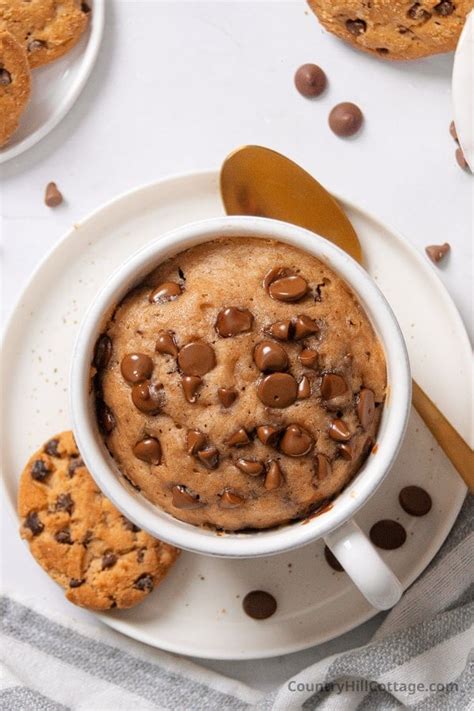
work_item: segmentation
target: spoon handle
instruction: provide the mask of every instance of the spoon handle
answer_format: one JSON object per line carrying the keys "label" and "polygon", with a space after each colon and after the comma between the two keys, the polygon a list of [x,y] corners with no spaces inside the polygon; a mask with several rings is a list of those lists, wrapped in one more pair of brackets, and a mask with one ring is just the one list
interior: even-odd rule
{"label": "spoon handle", "polygon": [[474,452],[434,404],[417,383],[413,380],[412,387],[412,401],[415,408],[434,437],[466,484],[472,493],[474,489]]}

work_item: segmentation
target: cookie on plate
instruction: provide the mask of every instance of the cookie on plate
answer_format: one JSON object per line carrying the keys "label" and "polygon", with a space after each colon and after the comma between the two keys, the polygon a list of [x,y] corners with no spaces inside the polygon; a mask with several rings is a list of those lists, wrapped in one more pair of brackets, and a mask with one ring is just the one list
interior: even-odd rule
{"label": "cookie on plate", "polygon": [[28,542],[33,556],[49,575],[65,589],[67,599],[78,605],[95,610],[106,610],[110,608],[129,608],[144,600],[164,577],[178,556],[178,549],[153,538],[126,519],[99,490],[82,461],[71,432],[63,432],[50,440],[30,458],[21,476],[18,500],[18,510],[22,521],[20,533]]}
{"label": "cookie on plate", "polygon": [[474,6],[474,0],[421,0],[417,2],[410,0],[374,0],[367,2],[360,0],[308,0],[309,5],[325,28],[359,49],[387,59],[413,59],[454,50],[468,13]]}
{"label": "cookie on plate", "polygon": [[90,8],[88,4],[79,0],[0,0],[0,27],[12,33],[23,46],[27,54],[30,67],[37,67],[53,61],[65,54],[78,42],[88,23]]}
{"label": "cookie on plate", "polygon": [[10,33],[0,31],[0,146],[5,145],[18,126],[19,120],[29,100],[31,89],[31,82],[30,71],[25,51]]}

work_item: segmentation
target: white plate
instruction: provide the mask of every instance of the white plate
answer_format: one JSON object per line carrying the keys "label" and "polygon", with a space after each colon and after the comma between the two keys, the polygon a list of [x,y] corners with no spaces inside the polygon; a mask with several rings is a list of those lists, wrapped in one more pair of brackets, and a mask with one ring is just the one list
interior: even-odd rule
{"label": "white plate", "polygon": [[89,76],[97,57],[103,35],[105,8],[105,0],[89,0],[92,11],[89,26],[77,45],[73,49],[60,59],[47,65],[32,70],[32,92],[30,101],[21,119],[19,128],[5,147],[0,150],[0,164],[5,162],[19,155],[37,143],[51,131],[64,117],[71,108],[80,94]]}
{"label": "white plate", "polygon": [[[18,477],[29,454],[54,433],[69,427],[67,392],[69,361],[79,322],[88,304],[107,277],[125,258],[159,234],[184,223],[222,214],[217,173],[209,172],[172,178],[138,189],[107,204],[74,228],[48,255],[32,277],[8,325],[5,335],[3,389],[5,412],[3,458],[6,495],[14,508]],[[264,559],[230,561],[184,553],[172,573],[156,593],[136,609],[99,615],[102,621],[129,636],[168,650],[200,657],[223,659],[246,659],[285,654],[334,638],[376,614],[343,573],[332,572],[322,556],[323,543],[317,542],[295,552]],[[391,303],[405,333],[415,376],[467,440],[470,413],[469,390],[470,347],[460,317],[429,262],[399,237],[363,211],[342,202],[361,239],[369,269]],[[382,554],[406,587],[424,570],[447,535],[464,500],[465,487],[416,414],[412,414],[407,439],[391,475],[356,518],[366,533],[379,518],[399,519],[410,534],[403,548]],[[417,519],[404,514],[397,501],[399,489],[408,484],[420,484],[432,494],[433,507],[428,516]],[[243,596],[252,589],[264,589],[276,595],[279,611],[271,618],[260,623],[247,617],[240,608]]]}

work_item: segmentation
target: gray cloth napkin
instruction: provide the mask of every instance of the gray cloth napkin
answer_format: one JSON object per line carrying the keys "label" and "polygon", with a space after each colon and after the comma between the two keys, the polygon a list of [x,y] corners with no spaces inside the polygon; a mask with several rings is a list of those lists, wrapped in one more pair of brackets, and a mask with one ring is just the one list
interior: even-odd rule
{"label": "gray cloth napkin", "polygon": [[284,711],[296,709],[387,711],[400,708],[411,708],[421,711],[444,709],[462,710],[474,707],[474,688],[471,657],[474,619],[473,586],[473,531],[474,497],[468,497],[450,535],[424,574],[410,587],[396,607],[389,613],[369,644],[319,661],[267,695],[197,665],[184,658],[150,648],[110,630],[70,622],[7,596],[0,598],[4,635],[1,647],[3,666],[0,687],[0,708],[6,711],[113,711],[155,711],[159,709],[197,710],[246,709]]}

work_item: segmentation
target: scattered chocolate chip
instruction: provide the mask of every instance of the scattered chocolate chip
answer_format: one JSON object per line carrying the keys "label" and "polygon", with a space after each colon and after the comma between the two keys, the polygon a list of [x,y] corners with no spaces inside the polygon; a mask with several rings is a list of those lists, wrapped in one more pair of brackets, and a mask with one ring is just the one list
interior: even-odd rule
{"label": "scattered chocolate chip", "polygon": [[253,323],[253,316],[249,310],[235,307],[227,307],[220,311],[217,317],[215,327],[218,334],[222,337],[226,338],[238,335],[245,332],[251,331]]}
{"label": "scattered chocolate chip", "polygon": [[123,518],[123,527],[127,530],[133,532],[139,532],[142,530],[132,522],[124,517]]}
{"label": "scattered chocolate chip", "polygon": [[74,508],[74,503],[72,498],[69,493],[62,493],[57,497],[55,505],[55,511],[65,511],[70,514],[71,514]]}
{"label": "scattered chocolate chip", "polygon": [[43,481],[50,472],[51,471],[47,463],[41,459],[39,459],[34,461],[31,470],[31,475],[34,480],[39,481]]}
{"label": "scattered chocolate chip", "polygon": [[35,536],[40,534],[44,529],[44,524],[40,520],[37,512],[30,512],[26,518],[24,522],[25,527],[30,529],[31,533]]}
{"label": "scattered chocolate chip", "polygon": [[434,11],[439,15],[445,17],[450,15],[454,12],[455,6],[450,0],[442,0],[438,4],[434,6]]}
{"label": "scattered chocolate chip", "polygon": [[311,63],[306,63],[298,68],[294,76],[295,87],[301,95],[307,98],[313,98],[318,96],[325,90],[327,83],[327,78],[325,73],[318,65]]}
{"label": "scattered chocolate chip", "polygon": [[214,350],[209,344],[198,341],[187,343],[179,352],[178,357],[178,364],[180,368],[185,375],[202,376],[213,369],[216,364],[216,360]]}
{"label": "scattered chocolate chip", "polygon": [[244,503],[245,499],[243,497],[228,489],[225,489],[220,499],[220,503],[223,508],[235,508],[240,506]]}
{"label": "scattered chocolate chip", "polygon": [[420,3],[416,2],[409,9],[407,13],[408,17],[412,19],[421,21],[426,22],[431,18],[431,13],[421,7]]}
{"label": "scattered chocolate chip", "polygon": [[283,371],[287,369],[289,364],[287,353],[280,345],[269,340],[264,340],[255,346],[253,354],[253,358],[260,371]]}
{"label": "scattered chocolate chip", "polygon": [[302,366],[308,368],[314,369],[317,364],[318,358],[318,354],[316,350],[310,349],[304,349],[299,353],[298,357]]}
{"label": "scattered chocolate chip", "polygon": [[451,121],[449,128],[449,132],[453,139],[457,142],[458,142],[458,138],[456,129],[454,121]]}
{"label": "scattered chocolate chip", "polygon": [[[105,402],[99,399],[96,403],[96,408],[98,423],[100,428],[105,435],[110,434],[114,428],[116,423],[115,418],[111,410]],[[134,387],[140,387],[139,385]]]}
{"label": "scattered chocolate chip", "polygon": [[277,489],[281,485],[282,479],[282,473],[281,468],[279,464],[276,460],[272,460],[269,464],[267,472],[264,483],[265,489],[269,491]]}
{"label": "scattered chocolate chip", "polygon": [[191,509],[200,507],[204,505],[200,500],[198,494],[192,492],[186,487],[182,485],[177,485],[172,487],[172,503],[176,508],[185,509]]}
{"label": "scattered chocolate chip", "polygon": [[288,426],[285,430],[280,443],[280,448],[282,452],[288,456],[295,457],[303,456],[309,453],[313,446],[313,438],[307,431],[297,425],[293,424]]}
{"label": "scattered chocolate chip", "polygon": [[69,582],[69,587],[72,588],[77,588],[84,584],[85,580],[83,579],[81,579],[71,578]]}
{"label": "scattered chocolate chip", "polygon": [[331,465],[328,460],[326,456],[322,454],[317,454],[314,458],[314,471],[317,481],[322,481],[329,477],[331,473]]}
{"label": "scattered chocolate chip", "polygon": [[403,526],[396,521],[387,519],[376,522],[370,530],[369,535],[372,542],[378,547],[385,550],[392,550],[401,547],[405,542],[407,535]]}
{"label": "scattered chocolate chip", "polygon": [[75,473],[77,469],[85,466],[84,462],[81,457],[77,457],[73,459],[69,462],[68,469],[68,474],[71,478]]}
{"label": "scattered chocolate chip", "polygon": [[201,449],[197,453],[197,457],[202,464],[208,469],[212,470],[217,468],[219,463],[219,452],[217,448],[212,445],[208,445]]}
{"label": "scattered chocolate chip", "polygon": [[104,554],[102,558],[102,570],[110,568],[114,566],[118,560],[117,555],[114,554],[109,552],[109,553]]}
{"label": "scattered chocolate chip", "polygon": [[352,461],[354,457],[354,451],[353,447],[350,442],[346,443],[338,445],[338,452],[342,458],[348,461]]}
{"label": "scattered chocolate chip", "polygon": [[343,420],[340,419],[336,419],[331,422],[328,432],[330,438],[337,441],[348,441],[352,436],[352,434],[347,426]]}
{"label": "scattered chocolate chip", "polygon": [[237,391],[233,388],[220,387],[222,388],[218,388],[218,396],[219,400],[223,406],[223,407],[228,408],[234,403],[238,395]]}
{"label": "scattered chocolate chip", "polygon": [[137,442],[133,448],[133,453],[135,457],[147,463],[154,465],[158,465],[161,463],[162,453],[160,442],[155,437],[144,437],[141,441]]}
{"label": "scattered chocolate chip", "polygon": [[150,574],[146,573],[140,576],[135,582],[133,587],[141,591],[149,593],[153,590],[154,584],[153,578]]}
{"label": "scattered chocolate chip", "polygon": [[364,430],[367,430],[373,422],[375,414],[375,399],[373,391],[364,387],[359,394],[357,404],[357,412],[359,420]]}
{"label": "scattered chocolate chip", "polygon": [[93,364],[97,370],[104,369],[108,365],[112,352],[112,344],[111,340],[108,335],[102,334],[98,339],[95,346],[93,360]]}
{"label": "scattered chocolate chip", "polygon": [[29,42],[27,46],[27,51],[32,52],[45,48],[47,46],[46,42],[45,42],[41,40],[34,39]]}
{"label": "scattered chocolate chip", "polygon": [[335,398],[343,394],[347,391],[347,384],[344,378],[340,375],[333,373],[326,373],[322,376],[321,387],[321,394],[324,400],[329,400]]}
{"label": "scattered chocolate chip", "polygon": [[69,530],[68,529],[64,529],[64,530],[57,532],[54,537],[57,542],[60,543],[70,545],[72,544],[71,534]]}
{"label": "scattered chocolate chip", "polygon": [[55,182],[49,182],[46,188],[44,200],[45,204],[49,207],[56,207],[60,205],[63,201],[63,197],[57,186]]}
{"label": "scattered chocolate chip", "polygon": [[0,84],[1,86],[5,86],[11,84],[12,78],[11,80],[11,75],[4,67],[0,67]]}
{"label": "scattered chocolate chip", "polygon": [[444,256],[450,251],[450,246],[447,242],[442,245],[430,245],[425,248],[426,253],[433,263],[437,263],[442,260]]}
{"label": "scattered chocolate chip", "polygon": [[197,430],[189,430],[186,435],[186,450],[189,455],[193,455],[197,454],[197,452],[205,447],[207,439],[205,435],[201,432]]}
{"label": "scattered chocolate chip", "polygon": [[288,407],[294,403],[297,397],[297,383],[293,376],[286,373],[273,373],[262,378],[258,385],[257,390],[258,397],[267,407],[278,408],[284,408]]}
{"label": "scattered chocolate chip", "polygon": [[233,433],[227,442],[228,446],[233,447],[239,447],[244,446],[250,443],[250,438],[248,434],[244,428],[240,428]]}
{"label": "scattered chocolate chip", "polygon": [[181,295],[182,291],[182,287],[178,283],[174,282],[164,282],[152,290],[149,296],[149,301],[152,303],[163,303],[168,302],[174,300]]}
{"label": "scattered chocolate chip", "polygon": [[312,319],[306,315],[302,314],[303,315],[298,315],[294,321],[294,336],[295,340],[300,340],[307,337],[318,334],[319,328],[316,322]]}
{"label": "scattered chocolate chip", "polygon": [[461,168],[467,172],[470,172],[470,168],[462,150],[459,146],[455,152],[455,157],[458,164]]}
{"label": "scattered chocolate chip", "polygon": [[156,351],[163,354],[167,354],[176,357],[178,354],[178,348],[173,335],[172,331],[161,331],[158,335],[155,348]]}
{"label": "scattered chocolate chip", "polygon": [[236,460],[235,464],[237,468],[246,474],[252,476],[258,476],[264,472],[264,466],[262,462],[240,458],[241,459]]}
{"label": "scattered chocolate chip", "polygon": [[182,387],[185,398],[188,402],[192,404],[197,401],[197,395],[198,391],[202,385],[202,378],[198,376],[184,375],[181,380]]}
{"label": "scattered chocolate chip", "polygon": [[419,517],[427,514],[432,509],[432,500],[430,495],[423,488],[412,485],[403,488],[399,494],[399,501],[402,508],[410,515]]}
{"label": "scattered chocolate chip", "polygon": [[308,377],[304,375],[301,379],[298,384],[297,395],[297,399],[306,399],[310,397],[311,393],[311,386],[310,381]]}
{"label": "scattered chocolate chip", "polygon": [[329,114],[329,125],[332,131],[339,137],[350,137],[357,133],[361,128],[363,121],[363,114],[358,106],[350,102],[342,102],[334,107]]}
{"label": "scattered chocolate chip", "polygon": [[244,598],[242,602],[243,608],[246,614],[251,618],[259,620],[268,618],[274,614],[277,608],[277,603],[274,597],[270,594],[264,591],[256,590],[248,593]]}
{"label": "scattered chocolate chip", "polygon": [[334,570],[338,572],[343,572],[344,569],[332,552],[326,545],[324,548],[324,554],[326,561],[330,567]]}
{"label": "scattered chocolate chip", "polygon": [[348,19],[345,24],[347,30],[354,36],[359,36],[365,33],[367,28],[366,21],[359,19],[351,20],[353,19]]}
{"label": "scattered chocolate chip", "polygon": [[263,425],[258,427],[256,431],[258,439],[266,446],[277,447],[279,438],[281,430],[277,428],[270,425]]}
{"label": "scattered chocolate chip", "polygon": [[277,279],[269,284],[268,291],[269,295],[275,300],[286,302],[295,302],[301,300],[306,294],[308,290],[308,284],[304,278],[295,274],[290,275]]}
{"label": "scattered chocolate chip", "polygon": [[291,322],[288,318],[287,320],[279,321],[272,324],[265,329],[266,333],[267,333],[277,340],[286,341],[290,340],[292,336],[292,326]]}
{"label": "scattered chocolate chip", "polygon": [[125,355],[121,362],[121,372],[125,380],[130,383],[139,383],[149,379],[151,377],[153,370],[153,361],[148,355],[141,353],[132,353]]}
{"label": "scattered chocolate chip", "polygon": [[146,414],[152,415],[158,413],[163,403],[163,390],[161,386],[151,383],[151,381],[146,381],[133,385],[131,393],[132,401],[137,409]]}

